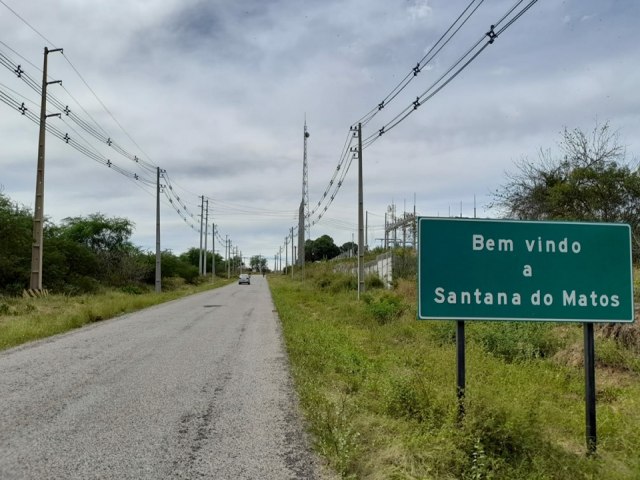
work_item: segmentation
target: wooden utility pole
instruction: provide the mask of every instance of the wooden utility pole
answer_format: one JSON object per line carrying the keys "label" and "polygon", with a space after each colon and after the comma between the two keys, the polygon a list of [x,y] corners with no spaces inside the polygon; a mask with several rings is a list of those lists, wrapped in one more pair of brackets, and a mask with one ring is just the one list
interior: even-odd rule
{"label": "wooden utility pole", "polygon": [[30,284],[30,290],[42,290],[43,241],[44,207],[44,182],[46,118],[53,116],[61,117],[61,113],[49,115],[46,114],[46,103],[47,85],[55,83],[61,83],[61,80],[47,82],[47,62],[48,54],[52,52],[62,52],[64,49],[58,48],[50,50],[45,46],[44,53],[41,108],[39,131],[39,137],[35,202],[33,222],[32,254]]}

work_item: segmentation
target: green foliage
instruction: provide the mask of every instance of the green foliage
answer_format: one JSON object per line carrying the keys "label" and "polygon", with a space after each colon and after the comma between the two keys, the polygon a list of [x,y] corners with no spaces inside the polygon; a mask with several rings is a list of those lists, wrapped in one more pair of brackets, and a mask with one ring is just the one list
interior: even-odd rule
{"label": "green foliage", "polygon": [[250,258],[250,267],[252,271],[259,272],[266,272],[268,269],[268,265],[267,260],[264,256],[260,255],[255,255]]}
{"label": "green foliage", "polygon": [[336,246],[333,239],[328,235],[324,235],[314,240],[309,239],[305,241],[305,262],[312,262],[332,259],[333,258],[340,254],[340,248]]}
{"label": "green foliage", "polygon": [[[584,444],[583,366],[567,366],[558,362],[559,351],[580,342],[582,332],[579,327],[519,323],[511,330],[506,322],[467,323],[467,383],[464,418],[459,419],[455,391],[455,322],[416,322],[413,297],[388,292],[401,298],[406,310],[391,322],[372,321],[371,304],[387,302],[385,292],[368,292],[369,303],[357,301],[352,291],[333,291],[335,278],[323,263],[307,269],[307,280],[303,283],[280,276],[269,278],[274,301],[282,322],[286,344],[302,406],[318,450],[343,478],[374,479],[390,478],[568,480],[579,478],[635,479],[640,468],[637,451],[640,446],[640,385],[625,371],[622,383],[608,370],[598,372],[599,456],[587,459]],[[604,359],[615,363],[619,358],[614,341],[603,343]]]}
{"label": "green foliage", "polygon": [[385,291],[374,294],[366,294],[363,296],[363,300],[369,313],[373,316],[376,321],[381,324],[387,323],[400,317],[405,310],[405,306],[401,297],[390,292]]}
{"label": "green foliage", "polygon": [[467,322],[467,338],[480,344],[486,351],[504,359],[508,361],[528,360],[539,358],[548,358],[557,352],[560,346],[560,341],[554,334],[553,325],[549,323],[521,322]]}
{"label": "green foliage", "polygon": [[435,386],[430,383],[428,377],[420,373],[391,378],[388,392],[384,397],[386,402],[385,409],[386,413],[395,418],[403,418],[421,423],[429,423],[430,427],[438,428],[442,427],[449,417],[449,413],[436,390]]}
{"label": "green foliage", "polygon": [[117,252],[129,250],[132,246],[130,242],[130,237],[133,232],[134,224],[127,219],[115,217],[109,218],[100,213],[96,213],[83,217],[70,217],[63,219],[60,229],[59,235],[72,241],[78,244],[84,245],[94,252],[107,252],[111,254]]}
{"label": "green foliage", "polygon": [[[75,295],[98,292],[101,288],[110,286],[128,288],[146,283],[153,285],[155,281],[155,255],[143,253],[129,242],[134,226],[129,220],[122,218],[109,218],[98,212],[84,217],[65,218],[60,226],[44,223],[43,287],[53,292]],[[30,211],[15,204],[0,192],[0,293],[17,296],[29,285],[33,219]],[[199,280],[197,257],[195,267],[188,261],[184,261],[169,252],[162,252],[162,271],[163,278],[180,277],[192,284],[197,284]],[[195,249],[191,249],[186,255],[187,260],[191,258]],[[218,254],[215,261],[222,262]],[[224,265],[217,265],[223,271]],[[209,253],[209,262],[213,259]]]}
{"label": "green foliage", "polygon": [[95,322],[195,293],[211,288],[210,286],[185,286],[183,281],[183,285],[176,285],[174,289],[159,294],[141,286],[131,285],[117,290],[101,288],[99,292],[88,295],[74,293],[73,297],[66,294],[53,294],[40,298],[30,298],[0,297],[0,351],[23,343],[57,334]]}
{"label": "green foliage", "polygon": [[314,278],[314,283],[321,289],[336,293],[340,292],[357,290],[358,287],[357,282],[357,278],[350,274],[339,272],[323,272],[321,275]]}
{"label": "green foliage", "polygon": [[352,256],[357,256],[358,251],[358,247],[357,243],[353,242],[346,242],[341,246],[339,247],[340,253],[346,253],[351,252]]}
{"label": "green foliage", "polygon": [[383,280],[377,275],[367,275],[365,278],[365,286],[367,290],[385,288],[385,286]]}
{"label": "green foliage", "polygon": [[14,203],[7,197],[0,192],[0,291],[12,294],[18,293],[28,286],[32,237],[32,215],[30,211]]}
{"label": "green foliage", "polygon": [[634,254],[640,254],[640,173],[636,166],[632,168],[626,164],[626,149],[620,142],[616,133],[606,124],[596,126],[590,136],[578,129],[569,130],[565,127],[560,140],[560,155],[554,157],[550,151],[541,150],[537,162],[524,159],[517,166],[518,171],[508,175],[508,181],[495,192],[493,205],[501,208],[508,218],[542,220],[555,219],[630,223],[634,236]]}
{"label": "green foliage", "polygon": [[349,474],[353,458],[359,449],[358,439],[359,435],[352,421],[353,406],[348,405],[347,400],[344,396],[336,402],[330,400],[317,393],[307,400],[316,406],[311,413],[312,419],[313,431],[318,449],[324,456],[332,459],[332,467],[344,478],[352,478]]}

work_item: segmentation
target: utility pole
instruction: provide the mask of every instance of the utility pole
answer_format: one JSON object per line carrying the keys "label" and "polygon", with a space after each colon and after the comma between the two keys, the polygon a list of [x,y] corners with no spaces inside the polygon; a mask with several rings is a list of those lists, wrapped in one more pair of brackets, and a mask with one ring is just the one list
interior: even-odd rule
{"label": "utility pole", "polygon": [[294,275],[295,255],[294,238],[293,230],[294,230],[292,226],[291,229],[291,254],[292,262],[291,277],[293,281]]}
{"label": "utility pole", "polygon": [[368,211],[366,211],[365,220],[365,248],[368,252]]}
{"label": "utility pole", "polygon": [[208,200],[207,198],[206,203],[205,223],[204,242],[203,265],[203,270],[202,274],[206,276],[207,272],[207,251],[208,229]]}
{"label": "utility pole", "polygon": [[361,294],[365,292],[364,263],[364,232],[363,209],[363,183],[362,160],[362,132],[361,123],[359,123],[357,128],[358,136],[358,300]]}
{"label": "utility pole", "polygon": [[161,176],[165,171],[157,167],[157,181],[156,204],[156,258],[155,281],[155,292],[160,293],[162,289],[161,284],[161,253],[160,230],[160,192],[163,187],[160,183]]}
{"label": "utility pole", "polygon": [[228,235],[225,235],[225,251],[227,267],[227,279],[231,278],[230,277],[230,261],[229,256],[230,258],[229,249],[229,244]]}
{"label": "utility pole", "polygon": [[215,227],[215,223],[212,223],[212,253],[213,251],[212,260],[212,264],[211,268],[212,274],[212,281],[215,281],[215,233],[216,235]]}
{"label": "utility pole", "polygon": [[199,262],[199,274],[202,275],[203,271],[203,259],[202,255],[203,241],[202,235],[203,235],[204,208],[204,195],[202,195],[201,198],[201,212],[200,216],[201,220],[200,229],[200,239]]}
{"label": "utility pole", "polygon": [[41,108],[39,130],[39,142],[38,149],[35,203],[33,222],[32,255],[31,264],[30,289],[41,291],[42,287],[43,243],[44,205],[44,182],[46,118],[53,116],[61,117],[61,113],[49,115],[46,114],[46,105],[47,85],[61,82],[60,80],[47,82],[47,62],[48,54],[52,52],[63,52],[63,49],[59,48],[49,50],[46,46],[44,52]]}
{"label": "utility pole", "polygon": [[285,270],[288,266],[288,252],[289,252],[288,248],[289,242],[288,244],[289,240],[288,234],[285,238]]}

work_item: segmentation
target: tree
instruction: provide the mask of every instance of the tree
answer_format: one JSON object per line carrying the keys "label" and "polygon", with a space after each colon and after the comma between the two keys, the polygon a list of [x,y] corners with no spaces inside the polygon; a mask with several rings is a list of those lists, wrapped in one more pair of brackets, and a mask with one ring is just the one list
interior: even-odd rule
{"label": "tree", "polygon": [[262,272],[267,270],[267,259],[264,257],[260,255],[255,255],[250,258],[250,266],[253,271]]}
{"label": "tree", "polygon": [[640,173],[636,166],[630,167],[626,161],[626,150],[620,143],[618,133],[611,130],[609,124],[597,125],[588,136],[579,129],[563,130],[559,144],[561,155],[556,157],[548,150],[540,150],[537,163],[526,158],[517,163],[517,172],[507,174],[508,181],[495,192],[493,206],[499,207],[508,218],[539,220],[574,220],[630,223],[634,236],[634,253],[640,253]]}
{"label": "tree", "polygon": [[134,224],[128,219],[115,217],[109,218],[100,213],[95,213],[85,217],[73,217],[65,218],[62,222],[61,231],[62,235],[74,241],[85,245],[95,252],[106,252],[127,251],[132,245],[129,240],[133,232]]}
{"label": "tree", "polygon": [[[55,235],[64,240],[70,241],[87,248],[97,257],[99,267],[93,276],[111,285],[121,285],[143,281],[148,271],[143,252],[131,243],[130,238],[133,232],[134,225],[129,219],[116,217],[108,218],[100,213],[95,213],[85,217],[72,217],[63,219],[61,226],[56,229]],[[44,260],[46,261],[46,244]]]}
{"label": "tree", "polygon": [[340,248],[340,252],[343,253],[347,253],[351,252],[351,255],[356,256],[358,251],[358,246],[356,243],[352,242],[345,242]]}
{"label": "tree", "polygon": [[16,295],[28,286],[30,270],[30,260],[32,241],[32,213],[27,209],[16,204],[0,192],[0,289]]}
{"label": "tree", "polygon": [[305,261],[314,261],[327,260],[335,257],[340,254],[340,249],[335,244],[332,238],[328,235],[324,235],[314,240],[307,240],[305,243]]}

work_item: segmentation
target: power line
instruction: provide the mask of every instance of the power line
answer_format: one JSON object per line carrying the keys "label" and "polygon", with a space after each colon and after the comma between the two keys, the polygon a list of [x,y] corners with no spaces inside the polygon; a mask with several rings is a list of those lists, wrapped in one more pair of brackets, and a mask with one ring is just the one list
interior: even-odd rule
{"label": "power line", "polygon": [[[352,124],[354,125],[361,123],[363,127],[399,95],[455,36],[482,4],[485,0],[472,0],[469,4],[429,50],[411,70],[391,91],[378,105],[371,110],[357,121]],[[464,17],[476,2],[478,2],[476,6]]]}
{"label": "power line", "polygon": [[488,31],[434,82],[420,95],[409,105],[391,120],[385,124],[375,133],[363,140],[363,149],[368,147],[377,140],[385,133],[394,128],[421,106],[436,95],[474,61],[488,46],[493,44],[498,37],[539,0],[532,0],[499,30],[495,30],[503,21],[509,17],[524,0],[519,0],[499,21],[492,25]]}

